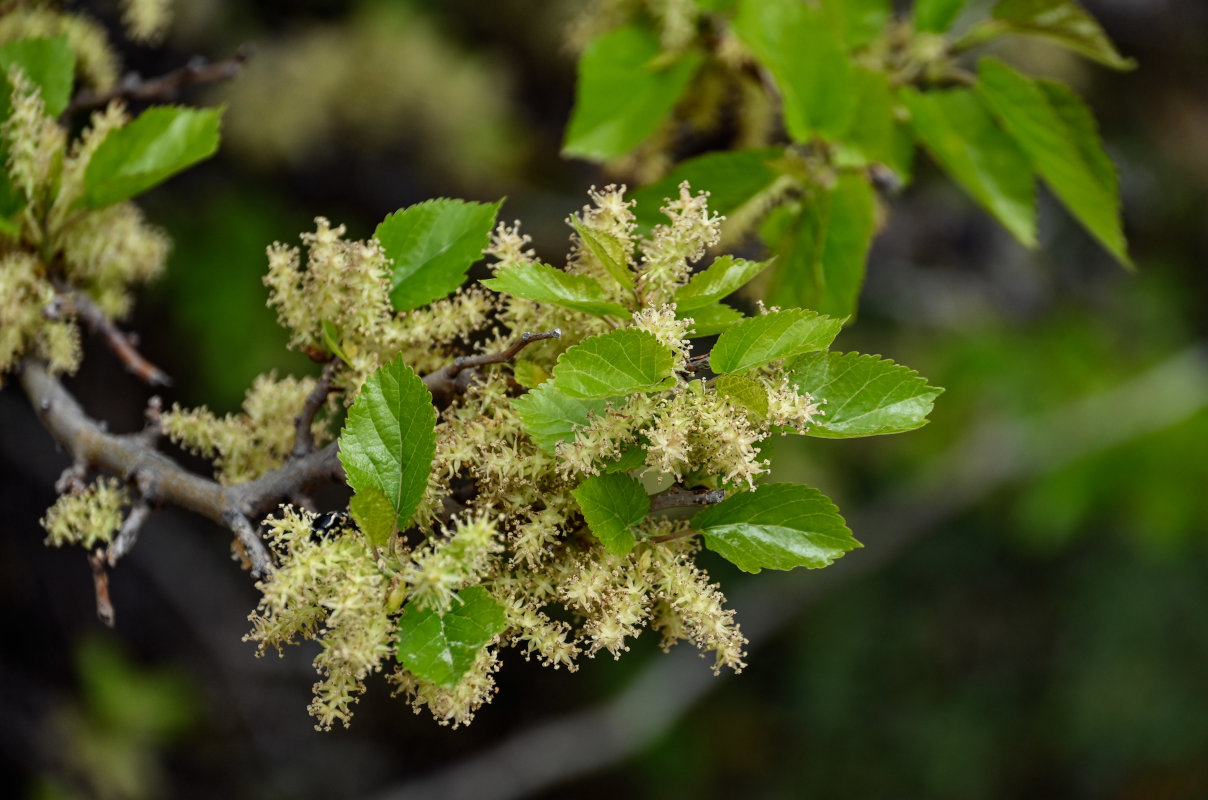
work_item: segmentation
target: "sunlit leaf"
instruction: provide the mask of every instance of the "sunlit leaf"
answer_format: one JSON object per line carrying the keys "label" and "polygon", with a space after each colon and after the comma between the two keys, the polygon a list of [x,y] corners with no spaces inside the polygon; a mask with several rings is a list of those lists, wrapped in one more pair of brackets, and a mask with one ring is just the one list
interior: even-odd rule
{"label": "sunlit leaf", "polygon": [[652,334],[636,329],[623,329],[589,338],[564,352],[553,369],[554,384],[558,391],[570,397],[589,398],[605,398],[658,390],[673,385],[674,357],[670,349],[659,342]]}
{"label": "sunlit leaf", "polygon": [[547,379],[535,389],[511,401],[528,435],[546,452],[553,453],[558,442],[573,440],[575,427],[587,425],[591,414],[601,414],[607,406],[607,400],[603,398],[579,398],[569,397],[559,392],[553,381]]}
{"label": "sunlit leaf", "polygon": [[717,373],[738,373],[774,360],[789,358],[796,355],[828,347],[842,327],[842,320],[831,318],[803,308],[770,313],[744,320],[720,336],[710,355],[710,367]]}
{"label": "sunlit leaf", "polygon": [[627,317],[631,314],[624,306],[611,300],[602,285],[592,277],[584,275],[572,275],[542,263],[523,263],[499,269],[494,278],[482,280],[481,284],[495,291],[539,302],[545,302],[599,316],[614,316]]}

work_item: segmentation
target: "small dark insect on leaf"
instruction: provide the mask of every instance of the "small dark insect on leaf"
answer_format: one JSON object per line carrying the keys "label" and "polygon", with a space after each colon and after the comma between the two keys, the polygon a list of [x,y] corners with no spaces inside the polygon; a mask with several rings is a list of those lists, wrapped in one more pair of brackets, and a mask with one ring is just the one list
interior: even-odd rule
{"label": "small dark insect on leaf", "polygon": [[345,512],[330,511],[317,516],[312,525],[312,531],[319,536],[326,536],[333,535],[346,527],[350,526],[351,522],[349,515]]}

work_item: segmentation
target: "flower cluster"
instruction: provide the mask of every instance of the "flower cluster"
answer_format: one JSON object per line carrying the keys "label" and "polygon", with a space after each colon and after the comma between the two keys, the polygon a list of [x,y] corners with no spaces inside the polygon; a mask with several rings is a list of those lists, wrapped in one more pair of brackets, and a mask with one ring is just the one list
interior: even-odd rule
{"label": "flower cluster", "polygon": [[128,493],[116,478],[101,478],[90,484],[60,496],[40,522],[48,534],[46,543],[53,546],[78,545],[88,549],[109,543],[122,526],[125,516],[124,509],[130,502]]}

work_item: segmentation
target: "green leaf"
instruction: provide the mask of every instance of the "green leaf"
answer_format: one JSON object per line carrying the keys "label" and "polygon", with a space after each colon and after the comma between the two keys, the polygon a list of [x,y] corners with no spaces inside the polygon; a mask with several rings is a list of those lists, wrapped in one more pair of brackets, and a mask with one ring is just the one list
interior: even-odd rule
{"label": "green leaf", "polygon": [[837,30],[848,48],[857,48],[868,44],[878,37],[888,25],[892,9],[892,0],[822,0],[822,8],[826,16]]}
{"label": "green leaf", "polygon": [[993,215],[1026,247],[1036,246],[1036,202],[1034,172],[1027,156],[1013,138],[1000,128],[974,92],[967,89],[936,91],[924,94],[906,87],[898,96],[910,110],[915,134],[943,169],[976,200]]}
{"label": "green leaf", "polygon": [[550,379],[550,375],[543,367],[532,361],[525,359],[516,359],[513,363],[513,376],[517,383],[526,389],[533,389]]}
{"label": "green leaf", "polygon": [[625,447],[617,459],[600,465],[604,473],[626,472],[640,468],[644,465],[647,454],[645,448],[641,442],[632,442]]}
{"label": "green leaf", "polygon": [[127,199],[149,189],[188,167],[212,155],[218,147],[220,111],[211,109],[203,110],[164,106],[149,109],[123,128],[111,132],[99,146],[86,169],[83,202],[87,207],[96,208]]}
{"label": "green leaf", "polygon": [[322,322],[323,339],[328,351],[337,357],[346,364],[351,365],[350,359],[343,350],[341,344],[341,336],[340,332],[336,326],[328,320],[324,319]]}
{"label": "green leaf", "polygon": [[694,191],[709,191],[709,211],[730,217],[741,207],[771,187],[782,174],[771,163],[785,155],[781,147],[754,150],[735,150],[711,152],[681,162],[664,178],[633,193],[635,204],[634,213],[640,225],[650,227],[666,221],[659,210],[666,198],[678,197],[678,186],[686,180]]}
{"label": "green leaf", "polygon": [[352,496],[349,505],[349,511],[359,528],[375,548],[383,547],[397,530],[396,523],[397,515],[390,500],[383,491],[375,486],[367,486]]}
{"label": "green leaf", "polygon": [[817,419],[806,435],[822,438],[845,438],[900,433],[924,426],[935,400],[943,390],[930,385],[913,370],[877,356],[852,353],[811,353],[793,360],[786,365],[791,383],[801,392],[810,394],[816,401],[825,400],[824,415]]}
{"label": "green leaf", "polygon": [[1095,19],[1073,0],[1000,0],[993,10],[993,18],[1006,27],[1005,32],[1046,38],[1110,68],[1127,71],[1136,68],[1135,60],[1123,57]]}
{"label": "green leaf", "polygon": [[402,311],[418,308],[450,294],[461,286],[471,265],[482,257],[502,201],[486,204],[438,197],[389,214],[376,228],[374,236],[382,245],[386,256],[393,261],[390,298],[395,309]]}
{"label": "green leaf", "polygon": [[767,416],[769,406],[768,401],[767,391],[761,383],[749,377],[733,375],[720,375],[713,386],[718,393],[728,398],[736,404],[750,411],[761,419]]}
{"label": "green leaf", "polygon": [[677,103],[702,61],[700,53],[691,50],[666,65],[657,34],[644,27],[630,24],[599,37],[587,47],[579,61],[576,99],[562,149],[563,155],[598,160],[605,160],[627,153],[651,135]]}
{"label": "green leaf", "polygon": [[435,451],[435,411],[430,393],[420,378],[405,364],[401,356],[371,374],[348,413],[339,441],[339,457],[347,475],[349,485],[357,494],[381,491],[394,510],[397,528],[405,531],[425,490]]}
{"label": "green leaf", "polygon": [[856,109],[851,126],[837,146],[835,164],[840,167],[863,167],[876,163],[889,167],[905,182],[910,178],[913,153],[913,142],[905,125],[897,119],[889,77],[886,73],[859,67],[853,72],[853,92],[856,97]]}
{"label": "green leaf", "polygon": [[796,0],[742,0],[733,23],[733,30],[771,73],[782,95],[785,125],[793,141],[808,143],[816,136],[840,138],[848,128],[856,104],[852,90],[852,66],[842,41],[825,19],[822,11]]}
{"label": "green leaf", "polygon": [[921,32],[944,33],[949,29],[965,5],[968,0],[916,0],[913,13],[916,30]]}
{"label": "green leaf", "polygon": [[674,385],[674,357],[672,351],[647,332],[635,329],[623,329],[589,338],[564,352],[553,369],[554,383],[558,390],[569,397],[590,398],[616,397],[634,393],[655,391]]}
{"label": "green leaf", "polygon": [[589,252],[593,255],[618,284],[630,290],[634,289],[635,281],[633,272],[629,265],[628,255],[629,243],[625,240],[607,233],[587,228],[576,218],[572,217],[572,225]]}
{"label": "green leaf", "polygon": [[[1072,92],[1051,82],[1046,89],[997,59],[983,58],[979,70],[979,91],[997,118],[1028,155],[1035,168],[1065,205],[1091,234],[1123,265],[1131,266],[1122,229],[1118,181],[1101,144],[1091,115]],[[1057,99],[1060,110],[1055,108],[1049,98]]]}
{"label": "green leaf", "polygon": [[[58,117],[69,103],[74,80],[75,56],[63,35],[49,38],[28,38],[11,41],[0,47],[0,82],[12,66],[19,67],[27,79],[39,88],[47,116]],[[0,88],[7,100],[9,94],[9,87]],[[7,117],[7,102],[4,102],[5,112],[0,118]]]}
{"label": "green leaf", "polygon": [[715,373],[739,373],[774,360],[787,358],[804,353],[827,348],[841,329],[843,320],[831,318],[803,308],[770,313],[744,320],[720,336],[710,355],[710,366]]}
{"label": "green leaf", "polygon": [[547,380],[531,391],[510,401],[527,433],[541,449],[548,453],[553,453],[558,442],[573,440],[575,426],[585,426],[592,414],[602,414],[609,403],[604,398],[590,399],[568,397],[560,392],[553,381]]}
{"label": "green leaf", "polygon": [[630,527],[644,520],[650,508],[650,499],[640,481],[628,475],[616,473],[595,476],[588,479],[572,492],[592,533],[601,541],[607,551],[616,555],[624,555],[632,550],[636,540]]}
{"label": "green leaf", "polygon": [[743,313],[723,303],[716,303],[695,309],[690,314],[677,308],[676,319],[693,318],[692,327],[688,334],[688,338],[697,338],[716,335],[724,332],[745,318]]}
{"label": "green leaf", "polygon": [[834,317],[849,317],[854,314],[864,279],[867,256],[876,227],[876,199],[874,190],[861,175],[844,174],[830,190],[812,195],[814,201],[803,207],[801,217],[786,230],[787,238],[782,239],[783,254],[767,296],[771,302],[784,306],[807,307]]}
{"label": "green leaf", "polygon": [[473,586],[460,591],[453,607],[444,613],[409,605],[400,619],[397,658],[409,671],[424,680],[452,690],[473,665],[480,651],[507,626],[505,610],[482,586]]}
{"label": "green leaf", "polygon": [[746,572],[757,573],[764,568],[786,570],[801,566],[811,569],[825,567],[847,552],[860,547],[833,503],[818,490],[795,484],[765,484],[751,492],[735,495],[698,513],[692,520],[693,527],[702,532],[705,545]]}
{"label": "green leaf", "polygon": [[677,290],[674,297],[677,311],[689,316],[694,311],[714,304],[741,288],[767,267],[771,261],[756,262],[725,255],[715,259],[708,268],[693,275],[687,284]]}
{"label": "green leaf", "polygon": [[572,275],[542,263],[526,263],[499,269],[494,278],[482,280],[481,284],[495,291],[539,302],[550,303],[597,316],[610,316],[629,317],[630,313],[625,307],[609,299],[609,295],[596,279],[583,275]]}

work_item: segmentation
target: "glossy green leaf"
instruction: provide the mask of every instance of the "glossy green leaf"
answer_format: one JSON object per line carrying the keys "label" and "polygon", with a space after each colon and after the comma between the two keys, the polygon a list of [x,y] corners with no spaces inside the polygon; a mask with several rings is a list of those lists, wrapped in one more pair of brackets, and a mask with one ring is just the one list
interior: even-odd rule
{"label": "glossy green leaf", "polygon": [[460,591],[453,605],[445,613],[408,605],[400,620],[398,642],[397,659],[408,670],[424,680],[452,689],[472,666],[483,648],[507,627],[505,609],[483,587],[475,586]]}
{"label": "glossy green leaf", "polygon": [[916,0],[913,13],[915,28],[919,32],[944,33],[949,29],[966,4],[968,0]]}
{"label": "glossy green leaf", "polygon": [[607,400],[602,398],[590,399],[569,397],[559,392],[553,381],[547,379],[535,389],[510,401],[527,433],[542,450],[552,454],[558,442],[573,440],[576,426],[586,426],[592,414],[601,414],[607,406]]}
{"label": "glossy green leaf", "polygon": [[405,364],[401,356],[371,375],[348,413],[339,441],[339,458],[346,472],[349,486],[358,494],[379,491],[385,496],[394,510],[397,527],[405,531],[425,490],[435,451],[435,429],[436,417],[431,395],[421,379]]}
{"label": "glossy green leaf", "polygon": [[1035,36],[1049,39],[1105,66],[1119,70],[1130,70],[1136,68],[1136,62],[1121,55],[1097,21],[1074,0],[1000,0],[993,10],[993,18],[1009,33]]}
{"label": "glossy green leaf", "polygon": [[746,317],[741,312],[723,303],[716,303],[698,308],[689,313],[677,308],[676,319],[690,318],[694,321],[688,334],[689,338],[697,338],[715,335],[725,332]]}
{"label": "glossy green leaf", "polygon": [[720,336],[710,354],[710,365],[714,372],[736,374],[768,362],[827,348],[842,328],[842,320],[831,318],[803,308],[770,313],[744,320]]}
{"label": "glossy green leaf", "polygon": [[816,136],[840,138],[848,127],[856,104],[852,90],[852,65],[843,44],[835,30],[827,23],[822,10],[796,0],[742,0],[732,28],[772,75],[782,95],[785,125],[791,138],[798,142],[809,142]]}
{"label": "glossy green leaf", "polygon": [[860,547],[833,503],[818,490],[797,484],[780,483],[759,486],[754,491],[731,496],[719,504],[699,512],[692,520],[693,527],[701,531],[705,545],[746,572],[756,573],[765,568],[786,570],[801,566],[811,569],[825,567],[847,552]]}
{"label": "glossy green leaf", "polygon": [[624,306],[611,300],[602,285],[592,277],[583,275],[572,275],[542,263],[516,264],[499,269],[494,278],[482,280],[481,284],[495,291],[539,302],[545,302],[599,316],[629,317],[630,313]]}
{"label": "glossy green leaf", "polygon": [[767,391],[760,382],[746,376],[730,375],[720,375],[713,386],[717,393],[726,397],[736,404],[751,412],[761,419],[767,416],[769,405]]}
{"label": "glossy green leaf", "polygon": [[[1002,125],[1027,154],[1035,168],[1063,203],[1095,238],[1122,264],[1131,265],[1122,228],[1118,182],[1100,142],[1090,113],[1073,94],[1050,83],[1047,89],[997,59],[986,58],[981,61],[979,72],[979,91]],[[1056,109],[1050,98],[1057,99]]]}
{"label": "glossy green leaf", "polygon": [[[45,38],[28,38],[11,41],[0,46],[0,76],[6,76],[11,67],[17,66],[29,81],[39,88],[46,112],[51,117],[58,117],[69,103],[74,80],[75,56],[64,36]],[[2,120],[8,116],[8,99],[10,90],[9,86],[1,86],[0,90],[4,95]]]}
{"label": "glossy green leaf", "polygon": [[674,385],[674,357],[672,351],[647,332],[635,329],[623,329],[589,338],[564,352],[553,369],[554,384],[560,392],[570,397],[589,398],[613,397],[658,390]]}
{"label": "glossy green leaf", "polygon": [[1036,196],[1034,172],[1027,156],[1013,138],[1001,129],[973,90],[959,89],[921,93],[908,88],[901,91],[899,97],[910,110],[915,135],[944,170],[976,200],[1002,223],[1020,242],[1029,247],[1036,246]]}
{"label": "glossy green leaf", "polygon": [[572,225],[586,249],[618,284],[632,291],[635,285],[635,278],[628,259],[630,245],[628,241],[619,237],[583,226],[577,218],[572,217]]}
{"label": "glossy green leaf", "polygon": [[821,6],[830,23],[838,30],[842,39],[848,48],[857,48],[868,44],[882,34],[890,19],[892,8],[892,0],[822,0]]}
{"label": "glossy green leaf", "polygon": [[876,193],[862,175],[847,174],[841,177],[830,190],[820,190],[809,196],[799,218],[791,222],[780,242],[782,256],[767,295],[770,302],[784,306],[811,308],[833,317],[849,317],[854,315],[864,279],[867,256],[876,227]]}
{"label": "glossy green leaf", "polygon": [[359,528],[374,547],[383,547],[397,530],[397,515],[390,500],[381,489],[371,485],[364,487],[351,498],[349,505],[349,512]]}
{"label": "glossy green leaf", "polygon": [[393,261],[390,298],[395,309],[402,311],[418,308],[449,295],[461,286],[472,264],[482,258],[501,203],[485,204],[438,197],[389,214],[376,228],[374,237],[382,244],[385,255]]}
{"label": "glossy green leaf", "polygon": [[924,426],[935,400],[943,390],[930,385],[913,370],[877,356],[854,353],[808,353],[785,364],[790,380],[799,391],[826,403],[822,406],[823,416],[817,417],[807,434],[819,438],[845,438],[900,433]]}
{"label": "glossy green leaf", "polygon": [[589,44],[579,60],[576,99],[562,149],[563,155],[598,160],[605,160],[627,153],[653,133],[676,104],[700,65],[703,56],[691,50],[666,65],[657,34],[643,26],[628,25],[601,36]]}
{"label": "glossy green leaf", "polygon": [[644,520],[650,508],[650,499],[640,481],[628,475],[620,473],[610,473],[589,478],[572,492],[592,533],[599,539],[607,551],[616,555],[624,555],[631,551],[635,543],[635,537],[631,527]]}
{"label": "glossy green leaf", "polygon": [[127,199],[147,190],[214,153],[218,147],[220,111],[211,109],[202,110],[163,106],[149,109],[123,128],[111,132],[100,145],[90,161],[85,173],[83,203],[89,207],[96,208]]}
{"label": "glossy green leaf", "polygon": [[772,187],[781,174],[771,163],[785,155],[782,148],[766,148],[755,150],[736,150],[712,152],[680,162],[666,177],[635,192],[633,198],[636,202],[634,213],[640,225],[651,227],[667,220],[659,211],[666,199],[678,197],[680,184],[686,181],[694,191],[709,191],[709,211],[726,216],[732,215],[744,205]]}
{"label": "glossy green leaf", "polygon": [[745,285],[768,266],[769,261],[757,262],[726,255],[715,259],[708,268],[693,275],[687,284],[677,290],[674,297],[677,311],[690,315],[694,310],[713,305]]}

